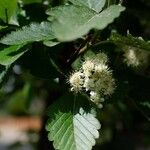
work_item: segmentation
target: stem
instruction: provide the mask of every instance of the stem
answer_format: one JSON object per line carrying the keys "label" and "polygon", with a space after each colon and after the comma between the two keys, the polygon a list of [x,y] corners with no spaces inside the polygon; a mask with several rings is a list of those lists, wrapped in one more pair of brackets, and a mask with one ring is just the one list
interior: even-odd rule
{"label": "stem", "polygon": [[75,109],[77,97],[77,94],[75,94],[73,104],[73,114],[75,114]]}
{"label": "stem", "polygon": [[106,41],[101,41],[97,43],[92,45],[91,47],[93,47],[97,46],[101,44],[105,44],[112,43],[112,42],[108,40]]}
{"label": "stem", "polygon": [[100,34],[101,31],[99,30],[95,30],[95,32],[92,38],[90,43],[91,45],[95,43]]}
{"label": "stem", "polygon": [[9,10],[5,9],[6,21],[7,25],[8,23],[8,11]]}
{"label": "stem", "polygon": [[110,5],[110,0],[108,0],[107,3],[107,9]]}

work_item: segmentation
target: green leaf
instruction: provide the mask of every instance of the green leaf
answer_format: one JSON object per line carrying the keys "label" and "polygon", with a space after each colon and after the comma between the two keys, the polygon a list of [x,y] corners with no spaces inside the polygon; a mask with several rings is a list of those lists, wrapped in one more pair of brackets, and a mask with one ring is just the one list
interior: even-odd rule
{"label": "green leaf", "polygon": [[7,80],[11,67],[11,65],[7,66],[5,66],[5,67],[0,65],[0,89],[2,87],[3,83]]}
{"label": "green leaf", "polygon": [[54,33],[54,34],[59,41],[69,41],[74,40],[81,37],[89,32],[89,30],[94,29],[92,28],[96,29],[101,30],[105,28],[108,24],[112,23],[115,18],[117,18],[124,9],[124,7],[117,5],[113,5],[106,9],[100,13],[98,13],[86,7],[73,5],[67,5],[65,6],[61,6],[54,8],[53,8],[46,13],[50,15],[49,19],[48,17],[49,21],[52,21],[53,19],[52,25],[52,29]]}
{"label": "green leaf", "polygon": [[22,0],[24,4],[39,3],[43,2],[41,1],[43,0]]}
{"label": "green leaf", "polygon": [[8,65],[12,64],[14,62],[20,57],[27,51],[27,49],[23,49],[23,46],[25,45],[13,45],[15,46],[11,46],[7,48],[5,48],[1,50],[0,51],[0,64],[3,65],[7,66]]}
{"label": "green leaf", "polygon": [[141,102],[141,105],[145,106],[150,109],[150,102],[148,101],[144,102]]}
{"label": "green leaf", "polygon": [[150,100],[149,99],[147,100],[143,100],[145,101],[140,100],[142,101],[137,101],[136,99],[135,104],[137,105],[135,105],[138,111],[140,111],[143,116],[149,121],[150,121],[150,112],[149,114],[150,110]]}
{"label": "green leaf", "polygon": [[29,83],[27,82],[22,89],[17,90],[16,92],[12,94],[8,102],[6,107],[7,111],[8,111],[12,114],[16,114],[14,115],[19,114],[17,115],[21,114],[25,114],[28,113],[27,109],[29,105],[31,98],[31,83]]}
{"label": "green leaf", "polygon": [[2,43],[8,45],[16,45],[32,42],[37,41],[41,41],[54,39],[54,36],[52,32],[51,25],[50,23],[46,22],[42,22],[41,24],[35,23],[31,24],[30,26],[26,26],[21,29],[17,31],[14,31],[9,34],[0,41],[0,43]]}
{"label": "green leaf", "polygon": [[[100,125],[99,121],[95,118],[95,115],[90,108],[86,108],[88,107],[87,101],[86,99],[85,101],[83,97],[78,97],[74,104],[73,96],[67,95],[69,96],[64,96],[58,101],[53,104],[49,109],[49,119],[46,128],[49,132],[48,137],[50,141],[54,141],[53,145],[54,145],[55,149],[64,150],[91,150],[93,145],[95,145],[95,139],[99,137],[99,134],[98,129],[100,129]],[[73,113],[73,109],[74,107],[74,111]]]}
{"label": "green leaf", "polygon": [[60,42],[53,40],[49,41],[44,41],[43,44],[49,47],[52,47],[58,45]]}
{"label": "green leaf", "polygon": [[90,8],[91,9],[92,9],[97,12],[100,12],[104,6],[106,2],[106,0],[68,0],[71,2],[76,5],[82,6],[86,6]]}
{"label": "green leaf", "polygon": [[7,28],[7,26],[0,26],[0,30]]}
{"label": "green leaf", "polygon": [[43,45],[39,44],[36,44],[32,46],[32,50],[25,54],[21,60],[20,61],[21,65],[25,68],[33,75],[39,78],[48,79],[50,80],[51,79],[57,78],[59,75],[58,71],[56,69],[53,65],[50,59],[49,53],[45,50],[43,50]]}
{"label": "green leaf", "polygon": [[134,37],[130,34],[127,35],[127,37],[123,36],[120,35],[116,33],[112,33],[110,39],[110,40],[116,44],[117,45],[121,47],[125,47],[128,46],[136,48],[141,50],[150,51],[150,42],[148,42],[144,41],[140,36],[140,38]]}
{"label": "green leaf", "polygon": [[0,0],[0,20],[1,18],[4,22],[8,22],[10,18],[13,14],[15,11],[17,7],[17,0]]}

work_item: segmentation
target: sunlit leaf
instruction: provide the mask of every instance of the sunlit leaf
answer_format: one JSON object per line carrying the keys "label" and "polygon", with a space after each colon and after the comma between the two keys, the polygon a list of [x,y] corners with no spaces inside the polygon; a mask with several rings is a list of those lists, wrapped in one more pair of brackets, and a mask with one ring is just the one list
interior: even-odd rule
{"label": "sunlit leaf", "polygon": [[46,128],[49,132],[48,136],[49,140],[54,141],[53,145],[54,145],[55,149],[66,150],[91,150],[94,145],[96,144],[95,139],[99,137],[99,134],[98,129],[100,129],[100,125],[99,121],[95,118],[95,114],[93,113],[91,109],[88,109],[88,105],[87,103],[83,103],[84,99],[83,97],[78,99],[78,97],[76,101],[73,100],[73,96],[65,96],[51,106],[48,113],[49,115],[49,120],[47,124]]}
{"label": "sunlit leaf", "polygon": [[11,46],[7,48],[5,48],[0,50],[0,64],[3,65],[7,66],[8,65],[12,64],[14,62],[20,57],[27,51],[27,48],[23,49],[21,48],[25,45],[13,45],[15,46]]}
{"label": "sunlit leaf", "polygon": [[51,9],[46,13],[50,15],[49,20],[49,21],[53,21],[52,24],[52,29],[54,33],[54,34],[59,41],[69,41],[74,40],[81,37],[86,34],[92,29],[94,28],[95,29],[101,30],[105,28],[108,24],[112,23],[115,18],[117,18],[124,9],[124,7],[117,5],[113,5],[106,9],[100,13],[98,13],[92,10],[87,7],[72,5],[65,5],[67,6],[62,6]]}

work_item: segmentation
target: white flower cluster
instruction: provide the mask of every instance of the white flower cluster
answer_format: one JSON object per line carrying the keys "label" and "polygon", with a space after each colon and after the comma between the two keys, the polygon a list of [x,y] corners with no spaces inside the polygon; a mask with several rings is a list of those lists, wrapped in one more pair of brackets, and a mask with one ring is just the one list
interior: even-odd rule
{"label": "white flower cluster", "polygon": [[111,95],[114,91],[115,87],[115,81],[112,76],[112,71],[109,70],[107,63],[108,59],[105,53],[100,53],[96,55],[95,54],[95,58],[89,58],[91,57],[86,58],[82,65],[82,66],[79,71],[74,72],[70,77],[69,80],[69,82],[71,86],[71,90],[77,92],[83,92],[89,93],[90,99],[92,101],[100,108],[102,108],[102,104],[100,104],[104,101],[104,97],[107,96]]}
{"label": "white flower cluster", "polygon": [[149,54],[147,52],[140,50],[138,50],[132,47],[127,47],[126,51],[125,49],[124,57],[124,61],[128,66],[135,67],[139,67],[145,65],[147,65],[149,61]]}

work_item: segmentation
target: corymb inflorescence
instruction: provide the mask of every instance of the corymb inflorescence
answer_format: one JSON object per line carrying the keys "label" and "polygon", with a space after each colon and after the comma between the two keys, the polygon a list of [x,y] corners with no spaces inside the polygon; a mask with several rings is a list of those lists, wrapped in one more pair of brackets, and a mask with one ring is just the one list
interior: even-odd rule
{"label": "corymb inflorescence", "polygon": [[107,62],[108,64],[108,59],[106,54],[102,53],[98,53],[100,54],[97,54],[93,57],[86,57],[83,63],[82,64],[81,68],[77,71],[71,74],[69,78],[69,82],[71,87],[71,91],[74,91],[75,93],[82,92],[87,93],[89,96],[91,101],[95,103],[99,108],[102,108],[102,102],[104,102],[104,98],[107,96],[109,96],[114,92],[115,86],[115,81],[112,75],[112,71],[109,68]]}

